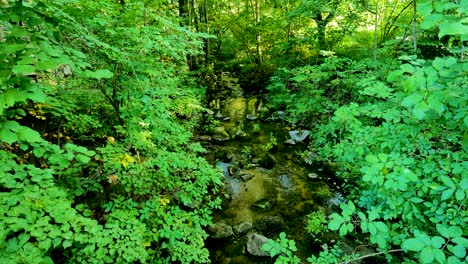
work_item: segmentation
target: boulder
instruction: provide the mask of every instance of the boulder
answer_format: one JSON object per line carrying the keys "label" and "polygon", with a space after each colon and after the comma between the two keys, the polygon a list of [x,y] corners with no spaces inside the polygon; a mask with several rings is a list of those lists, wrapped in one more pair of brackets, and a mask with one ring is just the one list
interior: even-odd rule
{"label": "boulder", "polygon": [[262,235],[258,234],[252,234],[252,233],[248,235],[247,240],[247,252],[255,256],[269,256],[269,253],[264,251],[262,248],[263,245],[268,242],[268,238]]}
{"label": "boulder", "polygon": [[216,223],[209,227],[208,232],[211,236],[211,237],[216,239],[227,238],[233,236],[234,234],[233,230],[231,226],[224,223]]}
{"label": "boulder", "polygon": [[239,236],[244,234],[251,230],[253,227],[253,223],[249,221],[245,221],[247,222],[243,222],[233,227],[233,230],[236,235]]}
{"label": "boulder", "polygon": [[294,131],[289,131],[289,134],[290,138],[296,142],[301,142],[303,141],[309,136],[310,132],[309,130],[292,130]]}
{"label": "boulder", "polygon": [[318,174],[314,173],[309,173],[308,176],[308,178],[313,179],[315,179],[319,177]]}
{"label": "boulder", "polygon": [[273,216],[269,215],[271,216],[263,216],[256,220],[254,224],[255,228],[265,233],[273,233],[280,230],[284,227],[283,219],[279,216]]}
{"label": "boulder", "polygon": [[212,129],[211,133],[214,140],[221,141],[225,141],[230,139],[230,137],[228,133],[226,131],[224,127],[216,127]]}

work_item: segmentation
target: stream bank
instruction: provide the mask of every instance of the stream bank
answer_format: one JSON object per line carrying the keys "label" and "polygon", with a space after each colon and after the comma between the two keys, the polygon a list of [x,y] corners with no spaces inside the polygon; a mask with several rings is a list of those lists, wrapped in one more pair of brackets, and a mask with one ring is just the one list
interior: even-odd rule
{"label": "stream bank", "polygon": [[213,213],[214,225],[207,230],[211,237],[206,241],[213,263],[270,263],[274,261],[260,248],[266,238],[275,239],[280,232],[285,232],[289,239],[295,240],[298,248],[297,254],[304,262],[314,249],[313,245],[319,246],[334,238],[323,235],[312,237],[306,230],[308,215],[314,212],[322,212],[327,215],[344,199],[336,189],[329,186],[333,176],[326,167],[307,163],[301,156],[306,149],[309,138],[309,130],[293,130],[284,119],[285,113],[280,111],[272,112],[264,106],[263,98],[254,96],[244,96],[242,89],[235,78],[225,72],[221,79],[224,84],[224,89],[218,96],[212,95],[209,104],[211,111],[206,117],[205,133],[198,136],[208,152],[205,158],[223,172],[225,187],[221,194],[223,199],[222,210]]}

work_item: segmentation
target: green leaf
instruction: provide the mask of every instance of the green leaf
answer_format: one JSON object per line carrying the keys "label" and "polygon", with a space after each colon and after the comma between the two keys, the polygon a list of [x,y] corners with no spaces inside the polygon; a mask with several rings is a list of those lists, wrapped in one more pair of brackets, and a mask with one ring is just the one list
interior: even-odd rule
{"label": "green leaf", "polygon": [[433,96],[429,96],[427,102],[428,100],[429,107],[439,114],[440,116],[445,110],[445,106],[441,103],[437,97]]}
{"label": "green leaf", "polygon": [[44,61],[40,61],[35,64],[35,65],[38,70],[43,70],[41,71],[48,70],[54,70],[56,68],[57,64],[55,60],[48,60]]}
{"label": "green leaf", "polygon": [[347,225],[341,225],[339,229],[339,232],[340,236],[345,236],[348,232],[348,230]]}
{"label": "green leaf", "polygon": [[85,71],[84,74],[86,77],[98,79],[99,80],[103,78],[111,78],[115,75],[112,72],[106,69],[101,69],[93,72],[88,70]]}
{"label": "green leaf", "polygon": [[402,100],[401,105],[405,107],[410,107],[422,101],[424,97],[424,94],[420,92],[415,92],[406,97]]}
{"label": "green leaf", "polygon": [[447,226],[441,224],[437,224],[436,227],[437,231],[444,237],[446,238],[450,238],[451,237],[449,229]]}
{"label": "green leaf", "polygon": [[460,185],[463,191],[464,190],[468,190],[468,178],[464,178],[460,183]]}
{"label": "green leaf", "polygon": [[413,114],[416,118],[420,120],[424,119],[425,116],[427,111],[429,110],[429,106],[424,102],[419,102],[421,103],[416,104],[413,109]]}
{"label": "green leaf", "polygon": [[[424,17],[424,19],[420,26],[421,28],[426,30],[429,29],[434,28],[440,21],[443,17],[443,16],[444,15],[435,13]],[[419,10],[419,5],[418,8]]]}
{"label": "green leaf", "polygon": [[393,71],[388,75],[387,80],[389,82],[393,82],[397,80],[400,80],[402,75],[404,74],[403,70],[396,70],[394,71]]}
{"label": "green leaf", "polygon": [[444,263],[446,259],[445,253],[441,250],[439,249],[434,249],[434,255],[436,260],[440,263]]}
{"label": "green leaf", "polygon": [[409,238],[411,239],[404,240],[401,247],[405,250],[416,251],[421,251],[425,245],[424,244],[421,240],[414,238]]}
{"label": "green leaf", "polygon": [[453,247],[451,251],[452,251],[453,254],[459,258],[464,258],[466,255],[466,249],[461,245],[457,245]]}
{"label": "green leaf", "polygon": [[72,244],[73,243],[69,240],[67,239],[63,241],[62,245],[65,249],[71,246]]}
{"label": "green leaf", "polygon": [[431,246],[427,246],[421,251],[420,256],[422,263],[432,263],[435,257],[434,255],[433,248]]}
{"label": "green leaf", "polygon": [[377,156],[373,155],[367,155],[366,158],[367,161],[371,163],[379,163],[379,160]]}
{"label": "green leaf", "polygon": [[331,230],[335,231],[339,229],[340,227],[345,221],[343,217],[335,213],[333,213],[332,216],[332,220],[329,222],[328,227]]}
{"label": "green leaf", "polygon": [[463,24],[462,21],[452,22],[447,21],[449,20],[444,20],[439,26],[439,32],[438,37],[440,38],[446,35],[461,35],[466,34],[467,31],[468,33],[468,26]]}
{"label": "green leaf", "polygon": [[386,233],[388,232],[388,228],[385,223],[378,221],[380,222],[374,222],[375,225],[377,229],[381,232]]}
{"label": "green leaf", "polygon": [[442,237],[438,236],[436,236],[431,238],[431,244],[434,248],[438,249],[442,247],[442,246],[445,242],[445,241]]}
{"label": "green leaf", "polygon": [[466,192],[460,189],[458,189],[455,194],[456,199],[459,201],[460,201],[464,200],[466,195],[465,193]]}
{"label": "green leaf", "polygon": [[18,75],[21,74],[30,74],[34,73],[36,68],[34,66],[30,65],[14,65],[12,71],[13,73]]}
{"label": "green leaf", "polygon": [[444,191],[443,190],[441,197],[442,202],[444,200],[446,200],[452,197],[454,192],[456,191],[453,189],[448,189]]}
{"label": "green leaf", "polygon": [[451,188],[455,189],[456,187],[455,183],[448,177],[446,176],[440,176],[440,180],[447,186]]}
{"label": "green leaf", "polygon": [[78,162],[85,164],[89,163],[90,159],[90,158],[86,156],[81,154],[77,154],[76,157],[75,157]]}
{"label": "green leaf", "polygon": [[412,73],[415,71],[414,65],[413,67],[411,64],[404,64],[400,66],[400,68],[403,72]]}
{"label": "green leaf", "polygon": [[43,41],[39,42],[39,44],[42,51],[53,57],[58,57],[63,54],[63,50],[60,47],[56,46],[51,46],[49,42]]}

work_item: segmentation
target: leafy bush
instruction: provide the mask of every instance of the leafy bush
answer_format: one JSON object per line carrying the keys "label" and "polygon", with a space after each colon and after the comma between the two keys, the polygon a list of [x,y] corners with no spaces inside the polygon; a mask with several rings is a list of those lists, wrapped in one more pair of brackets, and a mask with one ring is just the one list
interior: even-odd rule
{"label": "leafy bush", "polygon": [[17,0],[2,4],[0,26],[3,30],[1,39],[0,92],[0,225],[5,228],[0,231],[0,263],[52,263],[62,257],[71,263],[131,263],[208,262],[208,252],[202,241],[208,236],[202,228],[211,223],[211,210],[219,206],[219,200],[212,197],[221,183],[221,174],[198,155],[203,151],[199,144],[190,142],[196,114],[203,110],[198,104],[200,90],[186,74],[186,55],[200,53],[203,34],[195,34],[179,26],[177,21],[169,16],[158,14],[154,5],[145,7],[156,12],[142,13],[144,1],[135,1],[125,5],[125,12],[121,11],[122,6],[111,1],[25,1]]}

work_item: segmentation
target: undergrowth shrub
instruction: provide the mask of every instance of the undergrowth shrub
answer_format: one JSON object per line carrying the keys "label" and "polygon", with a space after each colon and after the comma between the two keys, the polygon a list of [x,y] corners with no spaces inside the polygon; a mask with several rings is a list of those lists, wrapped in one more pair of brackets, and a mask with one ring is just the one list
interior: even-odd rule
{"label": "undergrowth shrub", "polygon": [[[1,33],[0,66],[0,227],[0,263],[52,263],[56,262],[81,263],[135,263],[210,262],[203,242],[207,235],[203,228],[211,222],[211,210],[219,206],[219,201],[213,197],[221,183],[221,174],[199,156],[204,151],[199,144],[191,142],[191,133],[203,108],[199,104],[201,90],[187,74],[186,56],[201,53],[202,34],[196,34],[180,26],[172,16],[158,13],[156,4],[144,6],[143,1],[133,1],[122,6],[113,1],[16,1],[1,3],[0,21]],[[155,11],[146,13],[145,8]]]}

